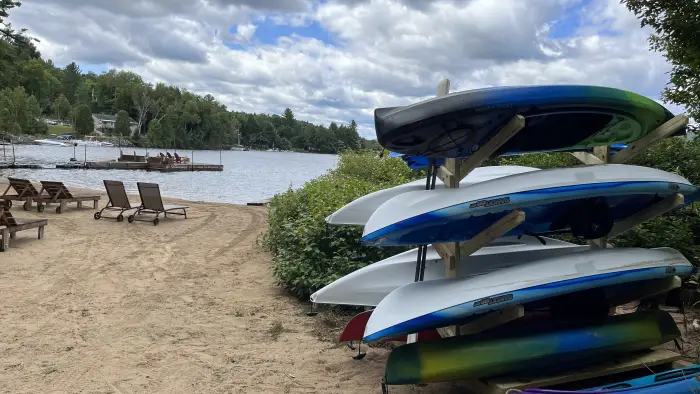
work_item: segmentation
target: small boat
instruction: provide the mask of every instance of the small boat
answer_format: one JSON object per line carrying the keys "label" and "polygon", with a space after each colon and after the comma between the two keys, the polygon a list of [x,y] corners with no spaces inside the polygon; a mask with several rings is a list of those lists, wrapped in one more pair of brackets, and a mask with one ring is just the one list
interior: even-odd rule
{"label": "small boat", "polygon": [[684,368],[680,368],[626,381],[611,384],[582,390],[571,391],[567,391],[543,389],[525,389],[521,394],[667,394],[671,393],[676,394],[697,394],[700,390],[700,365],[693,365]]}
{"label": "small boat", "polygon": [[69,147],[73,145],[71,144],[70,144],[56,140],[57,139],[38,139],[32,141],[36,143],[36,144],[43,145],[52,146],[56,146]]}
{"label": "small boat", "polygon": [[513,322],[479,334],[452,337],[427,341],[420,341],[395,348],[387,359],[384,380],[387,385],[421,384],[508,375],[513,375],[525,378],[545,369],[549,373],[557,373],[581,366],[611,359],[616,356],[651,348],[679,338],[680,332],[673,319],[666,311],[648,310],[591,320],[587,319],[562,320],[546,319],[542,322]]}
{"label": "small boat", "polygon": [[[495,155],[507,155],[540,152],[571,151],[584,150],[597,146],[631,143],[640,139],[665,122],[673,118],[673,114],[654,100],[632,92],[607,87],[566,85],[544,86],[514,86],[494,87],[456,92],[402,107],[379,108],[375,110],[374,117],[377,140],[381,146],[391,151],[412,156],[441,157],[468,157],[493,136],[518,113],[525,118],[525,127],[499,148]],[[683,128],[673,135],[685,135],[687,129]]]}
{"label": "small boat", "polygon": [[[310,298],[311,302],[319,304],[362,306],[376,306],[393,291],[414,281],[418,249],[412,249],[364,267],[338,279],[312,294]],[[591,249],[589,245],[580,245],[545,237],[537,238],[530,236],[522,237],[505,237],[499,238],[469,256],[463,258],[459,261],[457,269],[459,277],[471,277],[522,264],[547,257],[562,256]],[[444,279],[444,262],[431,245],[427,248],[424,281]]]}
{"label": "small boat", "polygon": [[364,228],[361,242],[374,246],[416,245],[469,240],[513,210],[522,210],[525,214],[525,221],[504,235],[537,234],[543,235],[554,232],[570,232],[583,239],[596,239],[608,234],[613,224],[673,194],[690,195],[699,190],[682,176],[653,168],[619,164],[605,164],[592,166],[548,169],[506,176],[474,184],[467,188],[426,190],[403,193],[388,200],[372,213]]}
{"label": "small boat", "polygon": [[[636,290],[634,285],[622,292],[612,286],[673,277],[687,277],[697,270],[680,252],[671,248],[604,248],[578,252],[565,255],[540,259],[481,275],[464,278],[451,278],[409,283],[391,292],[378,305],[368,321],[363,340],[369,342],[389,337],[457,324],[467,320],[473,316],[515,305],[532,304],[559,297],[565,301],[568,294],[588,291],[597,297],[581,297],[579,309],[590,304],[591,308],[597,308],[604,300],[616,299],[622,303],[634,301],[657,293],[656,286],[650,286],[651,295],[635,294],[635,298],[624,300]],[[664,284],[661,288],[669,287]]]}
{"label": "small boat", "polygon": [[[384,203],[388,200],[400,194],[412,191],[425,191],[426,180],[422,179],[374,192],[356,199],[342,207],[330,215],[325,219],[327,223],[335,225],[365,225],[373,213]],[[461,187],[505,176],[534,171],[540,171],[536,168],[523,166],[487,166],[476,168],[465,177],[459,184]],[[444,189],[444,184],[440,181],[436,181],[435,189]]]}

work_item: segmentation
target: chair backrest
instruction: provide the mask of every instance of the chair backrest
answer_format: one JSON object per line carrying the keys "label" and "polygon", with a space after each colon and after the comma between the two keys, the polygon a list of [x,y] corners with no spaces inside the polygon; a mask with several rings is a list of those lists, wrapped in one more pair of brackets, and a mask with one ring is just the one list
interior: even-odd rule
{"label": "chair backrest", "polygon": [[159,189],[158,183],[151,183],[137,182],[139,193],[141,199],[141,203],[144,209],[158,211],[163,211],[164,209],[163,203]]}
{"label": "chair backrest", "polygon": [[112,206],[122,208],[132,208],[129,201],[128,196],[124,187],[123,182],[119,181],[109,180],[103,180],[110,201]]}
{"label": "chair backrest", "polygon": [[15,191],[19,197],[39,197],[39,192],[30,181],[26,179],[22,179],[18,178],[8,177],[9,184]]}
{"label": "chair backrest", "polygon": [[17,223],[15,219],[12,215],[9,209],[8,204],[4,203],[5,204],[0,204],[0,226],[12,227],[17,226]]}
{"label": "chair backrest", "polygon": [[66,199],[73,198],[73,196],[70,192],[62,182],[52,181],[40,181],[42,185],[43,190],[47,192],[50,198],[54,200],[59,199]]}

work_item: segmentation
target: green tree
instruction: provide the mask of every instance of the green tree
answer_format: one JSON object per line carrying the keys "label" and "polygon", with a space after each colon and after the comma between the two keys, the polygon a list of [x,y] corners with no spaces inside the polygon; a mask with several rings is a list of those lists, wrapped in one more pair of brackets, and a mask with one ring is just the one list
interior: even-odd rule
{"label": "green tree", "polygon": [[92,133],[94,130],[94,122],[90,108],[86,104],[81,104],[75,108],[75,116],[74,125],[75,133],[79,136],[83,136]]}
{"label": "green tree", "polygon": [[77,95],[78,88],[82,82],[81,71],[79,67],[75,62],[72,62],[66,66],[63,71],[62,82],[62,92],[70,102],[71,104],[76,103]]}
{"label": "green tree", "polygon": [[116,116],[115,127],[114,131],[115,135],[125,136],[129,136],[131,134],[130,125],[130,118],[128,113],[124,110],[120,110]]}
{"label": "green tree", "polygon": [[662,94],[663,99],[686,107],[690,116],[696,119],[700,117],[700,64],[700,2],[685,0],[621,0],[641,21],[641,27],[648,26],[652,28],[655,33],[649,38],[651,50],[662,52],[672,66],[669,85],[664,90]]}
{"label": "green tree", "polygon": [[56,100],[53,104],[52,108],[55,115],[59,120],[64,121],[69,117],[70,112],[72,108],[69,101],[65,95],[61,94]]}
{"label": "green tree", "polygon": [[81,105],[79,104],[84,104],[92,108],[92,104],[91,89],[90,83],[83,81],[79,86],[76,92],[76,104]]}

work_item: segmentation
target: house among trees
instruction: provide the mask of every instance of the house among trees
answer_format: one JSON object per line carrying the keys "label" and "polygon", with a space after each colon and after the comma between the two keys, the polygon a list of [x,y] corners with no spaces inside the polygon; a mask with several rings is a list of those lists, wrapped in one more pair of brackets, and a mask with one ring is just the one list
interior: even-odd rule
{"label": "house among trees", "polygon": [[[117,116],[108,114],[93,114],[92,116],[94,121],[95,131],[104,134],[112,134],[116,124]],[[131,134],[135,133],[138,127],[138,123],[133,119],[129,116],[129,125],[131,132]]]}

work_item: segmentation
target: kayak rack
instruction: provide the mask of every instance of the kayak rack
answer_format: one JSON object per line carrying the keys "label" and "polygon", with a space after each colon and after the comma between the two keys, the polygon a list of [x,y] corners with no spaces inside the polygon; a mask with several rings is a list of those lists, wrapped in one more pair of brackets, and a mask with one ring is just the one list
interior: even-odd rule
{"label": "kayak rack", "polygon": [[[530,387],[544,388],[574,382],[581,382],[618,376],[622,373],[649,371],[652,366],[657,372],[661,369],[674,369],[690,365],[676,352],[657,347],[646,352],[613,359],[607,362],[559,374],[534,378],[523,378],[512,376],[468,381],[468,389],[476,394],[513,394]],[[442,166],[430,168],[428,173],[434,178],[440,178],[446,188],[458,188],[460,181],[492,155],[509,140],[525,127],[525,118],[518,113],[480,148],[465,159],[447,158]],[[468,241],[431,244],[445,263],[445,277],[457,277],[458,262],[462,256],[469,256],[489,243],[505,234],[525,221],[525,212],[515,209]],[[611,156],[609,146],[594,147],[593,154],[586,152],[574,152],[570,153],[585,165],[620,164],[627,162],[645,151],[654,144],[689,124],[689,116],[681,114],[664,123],[648,134]],[[608,239],[620,234],[646,221],[659,216],[684,204],[684,196],[676,193],[616,223],[605,237],[589,241],[590,247],[615,247],[607,243]],[[517,305],[489,313],[464,325],[439,328],[438,332],[444,337],[472,334],[516,320],[525,315],[523,305]],[[438,83],[436,97],[449,94],[450,80],[446,79]],[[406,343],[416,342],[416,334],[409,334]]]}
{"label": "kayak rack", "polygon": [[[687,126],[690,118],[684,114],[680,114],[667,121],[648,134],[638,140],[627,145],[628,146],[611,156],[609,146],[594,147],[593,154],[586,152],[572,152],[571,154],[586,165],[617,164],[623,164],[631,160],[644,152],[656,143],[673,134],[682,128]],[[664,214],[684,204],[684,196],[680,194],[675,194],[664,199],[616,223],[606,236],[588,242],[593,247],[603,248],[612,247],[607,241],[611,238],[624,232],[646,221]]]}

